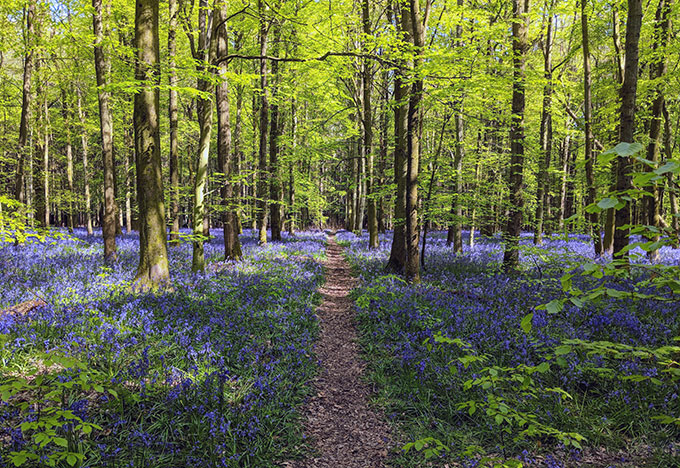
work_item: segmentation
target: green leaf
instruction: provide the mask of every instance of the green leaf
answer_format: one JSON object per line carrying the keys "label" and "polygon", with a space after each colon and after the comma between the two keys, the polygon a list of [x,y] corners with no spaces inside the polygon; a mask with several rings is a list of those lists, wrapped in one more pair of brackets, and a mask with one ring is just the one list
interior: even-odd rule
{"label": "green leaf", "polygon": [[629,157],[634,155],[638,153],[644,149],[643,145],[635,142],[633,143],[621,142],[613,148],[603,152],[600,155],[600,161],[607,162],[613,159],[617,156],[625,157]]}
{"label": "green leaf", "polygon": [[66,459],[67,463],[71,466],[75,466],[78,461],[78,459],[75,455],[71,454],[69,454]]}
{"label": "green leaf", "polygon": [[614,208],[619,204],[619,200],[617,198],[611,197],[610,197],[600,200],[597,204],[598,207],[604,210]]}
{"label": "green leaf", "polygon": [[658,175],[662,175],[669,172],[677,173],[680,168],[680,164],[676,161],[669,161],[654,171],[654,173]]}
{"label": "green leaf", "polygon": [[540,373],[544,373],[550,370],[550,364],[547,362],[543,362],[536,367],[536,371]]}
{"label": "green leaf", "polygon": [[525,315],[523,319],[521,321],[521,329],[527,334],[531,333],[532,327],[532,321],[534,314],[535,313],[530,313],[526,315]]}
{"label": "green leaf", "polygon": [[609,297],[616,298],[623,298],[627,296],[627,293],[624,291],[622,291],[610,288],[606,288],[606,293]]}
{"label": "green leaf", "polygon": [[569,345],[562,345],[555,348],[555,355],[558,356],[569,354],[572,350],[572,347]]}
{"label": "green leaf", "polygon": [[68,447],[68,443],[67,439],[59,437],[56,437],[51,440],[57,445],[65,448]]}
{"label": "green leaf", "polygon": [[550,314],[556,314],[562,311],[564,306],[563,302],[557,299],[552,301],[546,305],[546,311]]}
{"label": "green leaf", "polygon": [[24,464],[27,460],[27,454],[24,452],[12,452],[11,457],[12,463],[13,461],[14,466],[20,466]]}

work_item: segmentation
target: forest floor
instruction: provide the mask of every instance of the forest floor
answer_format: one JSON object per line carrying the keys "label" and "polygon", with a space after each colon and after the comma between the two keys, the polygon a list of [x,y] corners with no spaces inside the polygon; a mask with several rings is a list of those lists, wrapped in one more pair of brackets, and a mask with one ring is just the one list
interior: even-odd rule
{"label": "forest floor", "polygon": [[363,377],[365,365],[361,358],[355,323],[355,314],[349,294],[355,283],[350,273],[350,267],[342,255],[343,249],[331,235],[328,240],[327,259],[324,263],[326,282],[320,289],[323,301],[316,311],[321,325],[320,337],[315,349],[322,368],[314,381],[313,395],[304,409],[306,437],[311,438],[316,454],[291,466],[298,468],[316,467],[377,468],[384,467],[391,441],[389,426],[381,416],[369,407],[368,398],[371,392]]}

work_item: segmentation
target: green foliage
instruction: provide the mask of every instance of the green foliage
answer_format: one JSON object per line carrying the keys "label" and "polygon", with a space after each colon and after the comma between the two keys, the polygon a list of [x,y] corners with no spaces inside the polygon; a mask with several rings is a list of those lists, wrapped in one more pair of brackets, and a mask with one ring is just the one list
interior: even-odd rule
{"label": "green foliage", "polygon": [[30,441],[24,450],[10,453],[10,461],[16,466],[22,466],[28,461],[39,461],[47,466],[57,466],[61,461],[72,467],[79,466],[84,462],[85,456],[79,450],[81,440],[90,436],[94,430],[102,430],[99,425],[83,420],[67,407],[72,401],[86,397],[93,397],[99,394],[107,394],[117,398],[117,393],[110,385],[104,375],[97,371],[90,369],[82,362],[75,358],[54,352],[50,353],[38,353],[34,355],[36,366],[26,371],[25,375],[3,375],[0,392],[3,402],[13,404],[21,410],[22,414],[34,413],[35,420],[22,422],[19,427],[25,439]]}
{"label": "green foliage", "polygon": [[[449,369],[452,374],[457,374],[456,363],[461,363],[465,369],[473,367],[475,377],[464,381],[462,386],[465,393],[479,397],[458,404],[457,409],[466,411],[469,416],[480,415],[497,428],[493,431],[500,437],[499,444],[503,451],[505,457],[483,457],[480,463],[491,462],[494,467],[506,468],[523,466],[518,460],[508,458],[505,454],[504,433],[514,437],[514,442],[533,437],[552,437],[565,445],[581,449],[581,442],[586,438],[575,432],[564,432],[541,421],[539,415],[533,412],[532,402],[553,394],[560,399],[572,399],[571,395],[559,387],[543,387],[534,378],[534,374],[544,374],[550,371],[551,365],[548,359],[535,366],[520,365],[509,367],[488,364],[494,357],[487,354],[478,354],[473,350],[471,345],[458,338],[452,338],[436,334],[433,340],[438,345],[451,345],[456,346],[463,351],[462,355],[449,363]],[[412,447],[419,451],[424,449],[425,459],[438,455],[444,450],[451,450],[439,440],[429,437],[404,445],[403,450],[407,453]],[[479,447],[468,447],[466,453],[479,449]],[[428,349],[432,351],[433,345],[427,340]]]}

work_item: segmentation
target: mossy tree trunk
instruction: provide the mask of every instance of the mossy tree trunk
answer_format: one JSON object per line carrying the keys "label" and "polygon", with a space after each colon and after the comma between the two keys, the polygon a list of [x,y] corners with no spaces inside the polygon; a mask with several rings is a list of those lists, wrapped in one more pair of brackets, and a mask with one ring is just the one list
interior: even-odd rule
{"label": "mossy tree trunk", "polygon": [[159,47],[159,0],[137,0],[135,19],[135,47],[136,51],[135,76],[141,89],[134,96],[134,109],[135,146],[140,228],[140,253],[138,269],[134,281],[138,289],[154,289],[169,282],[169,266],[167,254],[167,238],[160,147],[159,116],[160,110],[159,98],[160,74]]}

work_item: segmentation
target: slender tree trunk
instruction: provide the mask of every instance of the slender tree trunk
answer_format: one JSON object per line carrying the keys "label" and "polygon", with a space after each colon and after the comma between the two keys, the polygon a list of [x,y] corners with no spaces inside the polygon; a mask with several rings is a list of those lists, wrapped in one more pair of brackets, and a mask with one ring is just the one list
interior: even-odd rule
{"label": "slender tree trunk", "polygon": [[28,2],[27,6],[24,10],[25,30],[25,45],[26,49],[24,59],[21,114],[19,131],[18,150],[18,161],[14,193],[16,200],[21,203],[25,203],[27,198],[24,190],[25,176],[25,163],[27,156],[27,141],[28,137],[32,97],[31,87],[34,63],[35,26],[34,25],[36,4],[33,2]]}
{"label": "slender tree trunk", "polygon": [[[463,250],[462,235],[462,202],[463,182],[462,165],[465,154],[464,142],[463,103],[462,91],[461,96],[455,98],[454,105],[456,112],[454,119],[455,127],[455,152],[453,166],[455,173],[455,182],[454,193],[452,194],[451,219],[448,230],[447,237],[447,246],[453,245],[454,251],[461,254]],[[462,24],[463,18],[461,17],[456,27],[454,47],[459,48],[462,46],[461,40],[462,36]],[[463,0],[457,0],[457,6],[461,9],[464,5]]]}
{"label": "slender tree trunk", "polygon": [[132,187],[130,171],[131,173],[131,152],[134,159],[134,120],[132,126],[127,128],[125,132],[125,139],[126,143],[124,164],[125,178],[125,212],[126,214],[125,219],[126,233],[129,234],[132,232],[132,212],[131,193]]}
{"label": "slender tree trunk", "polygon": [[[647,148],[647,159],[658,165],[660,159],[661,131],[665,98],[664,88],[662,81],[667,71],[666,58],[665,54],[670,27],[670,11],[672,7],[672,0],[660,0],[657,8],[652,49],[654,53],[650,68],[650,79],[657,84],[653,90],[653,96],[651,118],[649,128],[649,142]],[[652,189],[652,196],[646,197],[646,209],[648,216],[647,223],[657,229],[662,227],[663,219],[661,210],[663,197],[662,183],[655,183]],[[658,250],[649,251],[650,261],[654,262],[658,261]],[[652,240],[658,241],[659,235],[654,235]]]}
{"label": "slender tree trunk", "polygon": [[[389,108],[388,104],[389,100],[389,75],[387,71],[382,72],[383,89],[381,97],[380,112],[379,156],[378,157],[378,183],[381,188],[385,185],[385,167],[387,162],[388,148],[388,134]],[[383,197],[380,197],[378,204],[378,229],[382,234],[386,231],[385,208],[384,206]]]}
{"label": "slender tree trunk", "polygon": [[290,133],[291,143],[292,157],[289,163],[288,185],[289,203],[289,217],[288,232],[290,236],[295,235],[295,218],[296,214],[295,203],[295,169],[295,163],[297,143],[297,103],[294,97],[291,101],[291,114],[290,118],[291,122],[291,129]]}
{"label": "slender tree trunk", "polygon": [[61,95],[62,97],[62,113],[65,129],[65,142],[66,164],[68,194],[67,195],[68,210],[67,217],[67,224],[69,233],[73,233],[74,226],[75,222],[74,217],[74,205],[73,207],[74,193],[73,164],[72,135],[71,130],[73,109],[69,107],[67,94],[65,89],[62,89]]}
{"label": "slender tree trunk", "polygon": [[[468,244],[471,250],[475,244],[475,236],[476,220],[477,208],[478,204],[477,200],[472,200],[472,208],[470,218],[470,235]],[[480,144],[478,144],[478,158],[477,162],[475,166],[475,188],[478,188],[480,183],[480,168],[481,164],[480,159]],[[481,137],[477,140],[480,141]]]}
{"label": "slender tree trunk", "polygon": [[[281,128],[278,99],[278,83],[280,79],[278,62],[274,61],[271,66],[272,86],[271,92],[272,102],[270,109],[269,167],[270,183],[270,203],[269,208],[271,220],[271,237],[272,241],[281,241],[282,221],[281,210],[282,212],[282,193],[281,172],[279,160],[279,152],[280,150],[279,141],[281,133]],[[274,38],[273,36],[274,47],[272,54],[276,57],[279,53],[279,44],[281,37],[281,28],[277,21],[274,27]]]}
{"label": "slender tree trunk", "polygon": [[428,230],[432,223],[429,217],[430,206],[433,193],[434,185],[436,178],[436,173],[438,169],[438,162],[442,149],[445,130],[447,124],[450,118],[450,115],[446,115],[443,122],[439,140],[433,161],[430,167],[431,173],[428,189],[423,205],[423,212],[424,216],[421,253],[420,254],[420,262],[421,266],[425,271],[425,259],[426,245]]}
{"label": "slender tree trunk", "polygon": [[[590,63],[589,40],[588,17],[586,9],[587,5],[587,0],[581,0],[581,19],[583,50],[584,90],[585,143],[585,161],[586,183],[587,187],[586,194],[586,205],[590,205],[594,203],[596,198],[596,191],[594,173],[593,134],[592,129],[592,109],[591,86],[591,72]],[[595,255],[599,257],[604,253],[600,230],[599,217],[598,213],[587,213],[586,216],[590,224],[593,238]]]}
{"label": "slender tree trunk", "polygon": [[[368,59],[364,59],[362,65],[363,110],[363,137],[364,153],[366,158],[367,170],[367,185],[366,194],[368,206],[367,220],[368,224],[369,240],[369,249],[377,249],[379,246],[378,229],[377,208],[377,200],[373,195],[375,188],[374,160],[373,147],[373,119],[371,98],[373,82],[372,78],[373,74],[372,64]],[[363,47],[365,53],[369,53],[368,46],[365,41],[371,36],[370,7],[369,0],[362,0],[362,27],[364,35],[364,42]]]}
{"label": "slender tree trunk", "polygon": [[[204,95],[197,98],[197,114],[199,126],[199,145],[197,157],[194,185],[193,232],[194,236],[192,262],[192,271],[196,272],[205,270],[204,244],[205,234],[205,223],[207,219],[206,194],[206,186],[208,182],[208,170],[212,129],[213,108],[211,99]],[[212,56],[211,45],[211,29],[212,16],[209,10],[208,0],[199,0],[199,24],[198,49],[195,57],[198,74],[213,73],[206,68]],[[199,75],[197,86],[202,93],[209,93],[211,85],[210,81],[205,77]]]}
{"label": "slender tree trunk", "polygon": [[[224,242],[225,260],[240,260],[242,255],[236,220],[238,215],[235,209],[234,190],[232,179],[233,162],[231,129],[227,71],[227,62],[222,62],[218,69],[220,80],[216,87],[216,100],[218,123],[218,159],[219,171],[225,176],[220,188],[222,208],[222,221],[224,233]],[[218,56],[228,55],[228,33],[226,20],[228,15],[226,2],[215,7],[217,30],[213,32],[217,41],[216,48]]]}
{"label": "slender tree trunk", "polygon": [[179,176],[178,124],[178,92],[176,88],[178,81],[175,56],[176,54],[176,40],[179,10],[178,5],[178,0],[169,0],[169,18],[168,41],[169,71],[168,75],[169,87],[169,135],[170,139],[169,146],[169,164],[170,192],[171,206],[170,215],[172,223],[170,235],[170,245],[179,245],[179,236],[180,222],[179,218],[180,210]]}
{"label": "slender tree trunk", "polygon": [[82,108],[82,97],[79,89],[77,98],[78,114],[81,125],[81,141],[82,151],[83,173],[85,207],[86,227],[88,236],[93,236],[93,228],[91,208],[91,196],[90,192],[88,159],[89,143],[88,134],[86,126],[86,118]]}
{"label": "slender tree trunk", "polygon": [[[673,172],[668,172],[667,176],[669,200],[671,215],[671,226],[676,238],[680,238],[680,210],[677,195],[679,185],[673,179]],[[664,147],[664,156],[666,160],[672,159],[672,136],[670,116],[667,108],[667,104],[666,102],[663,109],[664,121],[664,135],[663,139]]]}
{"label": "slender tree trunk", "polygon": [[100,120],[101,143],[104,172],[104,214],[102,222],[104,245],[104,257],[106,261],[116,261],[116,228],[115,177],[113,147],[113,120],[110,105],[110,93],[106,88],[109,82],[110,64],[110,57],[103,44],[104,36],[103,0],[91,0],[94,9],[93,18],[93,28],[95,39],[94,51],[96,79],[98,88],[98,97]]}
{"label": "slender tree trunk", "polygon": [[[407,64],[401,63],[401,69],[395,72],[394,85],[394,99],[396,103],[394,107],[395,121],[394,175],[397,188],[395,200],[394,215],[393,238],[389,260],[385,270],[398,274],[404,274],[407,254],[406,235],[406,210],[407,186],[406,181],[408,169],[407,161],[408,143],[407,135],[408,121],[408,87],[406,83],[408,78],[402,73]],[[404,32],[401,18],[396,18],[397,29]],[[401,16],[409,14],[402,11]]]}
{"label": "slender tree trunk", "polygon": [[43,109],[44,129],[42,151],[43,160],[42,173],[42,177],[43,187],[42,191],[43,197],[43,207],[41,223],[44,227],[49,227],[51,215],[50,206],[50,182],[49,178],[50,174],[50,155],[49,151],[50,147],[50,135],[51,131],[50,126],[49,112],[47,96],[47,90],[44,90],[43,101]]}
{"label": "slender tree trunk", "polygon": [[552,96],[553,92],[552,53],[553,19],[552,2],[546,1],[546,17],[547,23],[543,47],[544,63],[544,77],[546,81],[543,92],[543,105],[541,118],[540,135],[541,159],[539,165],[536,216],[536,229],[534,235],[534,244],[541,245],[543,240],[543,234],[548,203],[549,183],[549,171],[552,149]]}
{"label": "slender tree trunk", "polygon": [[525,107],[525,87],[526,53],[529,47],[528,38],[528,22],[529,4],[528,0],[513,0],[513,23],[512,27],[513,47],[513,80],[512,113],[510,133],[511,147],[511,160],[509,180],[510,194],[510,211],[505,232],[505,248],[503,262],[503,267],[506,272],[517,269],[519,262],[519,238],[522,226],[524,149],[525,139],[524,117]]}
{"label": "slender tree trunk", "polygon": [[[267,61],[263,58],[259,60],[260,86],[259,121],[259,144],[258,167],[257,194],[257,220],[258,238],[259,244],[263,245],[267,243],[267,223],[268,173],[269,171],[267,157],[267,137],[269,114],[269,105],[267,95]],[[263,0],[258,0],[259,24],[259,32],[260,56],[264,57],[267,53],[267,46],[268,26],[264,14],[265,7]]]}
{"label": "slender tree trunk", "polygon": [[167,254],[167,232],[165,220],[164,193],[160,149],[159,115],[160,111],[159,99],[160,73],[159,48],[159,2],[155,0],[137,0],[135,20],[135,48],[137,52],[136,58],[135,77],[142,85],[141,90],[134,95],[134,116],[136,160],[140,227],[140,257],[138,269],[135,278],[135,283],[140,290],[154,288],[169,282],[169,266]]}
{"label": "slender tree trunk", "polygon": [[454,118],[455,126],[455,150],[453,162],[453,168],[455,172],[455,192],[453,195],[453,202],[451,208],[451,213],[452,219],[447,232],[447,245],[453,245],[454,252],[459,253],[463,253],[462,230],[462,219],[463,215],[462,206],[463,184],[462,169],[463,171],[462,163],[465,155],[464,142],[464,129],[462,116],[462,112],[457,112]]}
{"label": "slender tree trunk", "polygon": [[[642,19],[642,0],[628,0],[628,15],[626,29],[624,82],[621,88],[621,106],[619,135],[621,142],[630,143],[634,142],[636,96],[637,91],[639,42]],[[630,203],[616,211],[615,221],[616,229],[614,233],[614,255],[622,258],[627,266],[629,254],[622,250],[628,245],[630,232],[631,209]],[[617,161],[616,182],[616,191],[621,195],[632,188],[630,173],[632,169],[632,161],[630,157],[619,157]]]}

